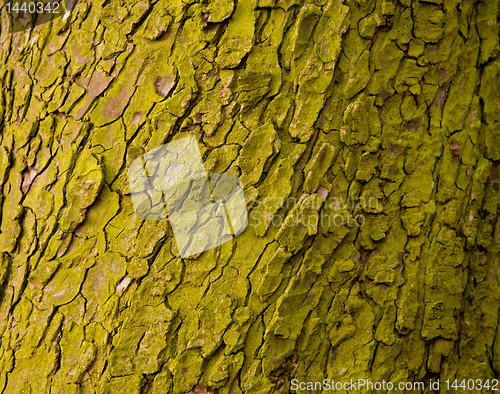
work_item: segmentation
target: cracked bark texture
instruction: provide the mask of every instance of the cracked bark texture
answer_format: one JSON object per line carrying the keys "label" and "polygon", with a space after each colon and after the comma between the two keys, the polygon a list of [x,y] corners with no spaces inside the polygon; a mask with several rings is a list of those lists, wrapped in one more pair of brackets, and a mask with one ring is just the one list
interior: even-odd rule
{"label": "cracked bark texture", "polygon": [[[289,393],[293,377],[301,381],[371,379],[375,381],[425,381],[429,379],[498,378],[500,367],[499,292],[500,248],[500,103],[499,2],[463,0],[237,0],[80,1],[67,19],[12,34],[5,8],[1,9],[0,193],[1,209],[0,246],[0,392],[5,393]],[[176,257],[172,231],[167,221],[142,221],[134,215],[127,178],[128,164],[146,152],[189,133],[197,137],[208,172],[231,172],[242,178],[251,218],[247,230],[232,241],[188,260]],[[364,226],[327,224],[323,219],[340,213],[345,218],[364,215]],[[376,197],[376,208],[360,204],[330,204],[333,198],[357,202]],[[287,218],[280,228],[272,218]]]}

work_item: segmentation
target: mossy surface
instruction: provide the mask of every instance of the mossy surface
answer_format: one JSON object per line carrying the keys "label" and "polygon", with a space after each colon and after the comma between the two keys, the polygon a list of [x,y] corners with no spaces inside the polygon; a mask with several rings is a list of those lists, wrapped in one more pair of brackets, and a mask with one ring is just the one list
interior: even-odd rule
{"label": "mossy surface", "polygon": [[[0,329],[0,393],[138,393],[253,393],[290,393],[292,379],[307,381],[366,379],[395,382],[500,378],[500,303],[500,57],[498,1],[446,0],[219,0],[95,1],[79,0],[67,18],[13,33],[5,9],[0,16]],[[234,240],[191,258],[179,258],[169,221],[144,221],[134,214],[127,175],[127,167],[146,152],[186,135],[196,136],[207,171],[239,175],[246,195],[249,227]]]}

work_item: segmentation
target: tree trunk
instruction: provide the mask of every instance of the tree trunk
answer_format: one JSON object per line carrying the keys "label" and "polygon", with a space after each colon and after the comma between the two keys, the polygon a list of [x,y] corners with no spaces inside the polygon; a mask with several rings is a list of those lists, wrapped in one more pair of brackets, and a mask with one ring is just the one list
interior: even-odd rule
{"label": "tree trunk", "polygon": [[[1,127],[0,172],[1,195],[0,260],[0,388],[2,393],[316,393],[305,382],[368,380],[374,382],[423,382],[425,387],[405,390],[414,393],[439,392],[430,383],[440,379],[441,392],[448,392],[445,380],[489,379],[491,391],[500,370],[499,289],[500,259],[500,100],[499,1],[403,0],[257,0],[153,1],[78,0],[68,17],[15,32],[5,6],[1,12]],[[180,258],[169,221],[142,220],[135,215],[128,182],[128,165],[148,151],[187,135],[196,136],[207,172],[235,173],[243,184],[248,210],[248,228],[231,241],[192,257]],[[359,387],[348,392],[388,392],[377,387]]]}

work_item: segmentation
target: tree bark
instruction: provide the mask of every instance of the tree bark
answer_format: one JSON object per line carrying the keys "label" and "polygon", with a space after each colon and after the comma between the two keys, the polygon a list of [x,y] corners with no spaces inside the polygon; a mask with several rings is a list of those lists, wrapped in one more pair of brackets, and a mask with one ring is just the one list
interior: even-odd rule
{"label": "tree bark", "polygon": [[[2,393],[260,393],[319,392],[296,387],[291,383],[369,379],[373,382],[425,382],[425,388],[405,392],[435,393],[429,382],[440,379],[442,392],[454,379],[498,379],[500,367],[499,290],[500,258],[500,108],[499,1],[321,0],[92,1],[77,1],[69,16],[15,33],[5,7],[1,10],[1,121],[0,180],[1,188],[0,267],[0,388]],[[126,172],[131,162],[151,150],[185,135],[196,135],[207,171],[235,173],[242,180],[250,219],[246,230],[230,242],[191,258],[179,258],[169,221],[144,221],[135,216]],[[357,392],[389,392],[364,388]]]}

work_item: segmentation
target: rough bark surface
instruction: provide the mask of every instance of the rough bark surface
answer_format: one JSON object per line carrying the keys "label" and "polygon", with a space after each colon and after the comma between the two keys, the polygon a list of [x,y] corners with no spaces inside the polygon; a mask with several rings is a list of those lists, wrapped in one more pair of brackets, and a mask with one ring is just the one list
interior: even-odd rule
{"label": "rough bark surface", "polygon": [[[0,268],[0,393],[288,393],[293,378],[303,381],[366,379],[391,382],[500,377],[499,283],[500,265],[500,110],[499,1],[403,0],[223,0],[91,1],[78,0],[68,18],[12,33],[5,7],[1,9],[0,183],[1,187]],[[244,233],[228,243],[193,258],[179,259],[168,221],[143,221],[134,215],[127,178],[128,164],[148,151],[187,134],[196,135],[208,171],[236,173],[243,182],[251,221]]]}

